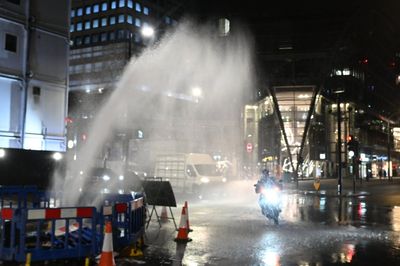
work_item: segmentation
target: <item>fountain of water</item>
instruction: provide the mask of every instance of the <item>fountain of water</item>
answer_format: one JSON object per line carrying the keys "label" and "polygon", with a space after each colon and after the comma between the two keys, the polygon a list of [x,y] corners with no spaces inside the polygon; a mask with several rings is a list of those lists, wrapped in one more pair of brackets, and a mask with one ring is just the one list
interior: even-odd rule
{"label": "fountain of water", "polygon": [[[55,177],[53,190],[64,191],[64,202],[70,205],[76,205],[86,193],[79,192],[79,188],[83,188],[86,181],[75,176],[80,170],[87,171],[106,140],[114,130],[134,121],[140,121],[147,124],[147,128],[155,128],[162,129],[166,125],[188,121],[194,116],[199,117],[205,121],[210,120],[216,121],[224,119],[240,120],[240,110],[248,99],[254,85],[252,57],[252,51],[248,36],[242,32],[222,38],[215,32],[215,28],[208,25],[198,25],[193,22],[187,21],[180,23],[174,31],[166,34],[160,42],[153,47],[146,50],[139,56],[131,59],[111,96],[98,113],[88,134],[89,138],[79,151],[76,166],[65,179]],[[183,101],[188,106],[194,106],[195,113],[190,114],[179,106]],[[201,95],[193,95],[191,91],[194,86],[201,86]],[[182,126],[190,131],[178,133],[190,135],[194,131],[188,126]],[[98,199],[90,199],[91,203],[96,204]],[[235,146],[242,143],[230,143]],[[208,136],[201,141],[207,141]]]}

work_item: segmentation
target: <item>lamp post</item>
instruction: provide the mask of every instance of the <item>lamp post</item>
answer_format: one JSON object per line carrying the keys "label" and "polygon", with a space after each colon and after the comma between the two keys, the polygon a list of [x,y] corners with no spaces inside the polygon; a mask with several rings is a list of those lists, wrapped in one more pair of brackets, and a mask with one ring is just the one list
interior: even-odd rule
{"label": "lamp post", "polygon": [[[127,127],[125,131],[125,135],[124,144],[123,143],[125,157],[124,168],[124,174],[127,175],[129,169],[130,151],[130,145],[131,133],[130,128]],[[146,38],[153,38],[154,36],[154,30],[151,26],[147,25],[143,25],[141,32],[141,35]],[[132,51],[133,33],[129,30],[128,37],[128,64],[131,59],[132,55]],[[128,122],[127,124],[129,124],[129,119],[130,117],[128,107],[127,110],[126,118]]]}
{"label": "lamp post", "polygon": [[337,150],[338,170],[338,181],[337,190],[339,195],[343,194],[342,193],[342,158],[341,160],[342,155],[341,148],[342,144],[341,139],[341,113],[340,102],[341,104],[340,98],[340,94],[344,93],[344,89],[339,89],[334,92],[336,94],[337,98],[337,146]]}

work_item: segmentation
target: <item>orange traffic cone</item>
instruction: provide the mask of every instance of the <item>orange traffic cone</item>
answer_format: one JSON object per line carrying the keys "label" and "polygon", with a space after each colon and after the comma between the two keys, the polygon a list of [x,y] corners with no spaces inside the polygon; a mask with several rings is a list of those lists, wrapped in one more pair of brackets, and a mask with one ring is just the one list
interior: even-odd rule
{"label": "orange traffic cone", "polygon": [[189,216],[188,205],[187,201],[185,201],[185,205],[184,206],[186,210],[186,214],[187,220],[186,218],[187,222],[187,228],[188,232],[192,232],[193,231],[190,227],[189,222]]}
{"label": "orange traffic cone", "polygon": [[182,207],[182,210],[180,224],[177,236],[175,239],[175,241],[180,242],[188,242],[193,240],[188,237],[187,220],[186,211],[185,207]]}
{"label": "orange traffic cone", "polygon": [[99,266],[114,266],[116,265],[114,260],[113,253],[113,248],[112,231],[112,227],[111,222],[106,222],[104,238],[103,243],[102,252],[100,257],[100,261],[98,265]]}
{"label": "orange traffic cone", "polygon": [[166,206],[163,206],[160,218],[161,218],[161,222],[165,223],[169,221],[168,218],[167,210]]}

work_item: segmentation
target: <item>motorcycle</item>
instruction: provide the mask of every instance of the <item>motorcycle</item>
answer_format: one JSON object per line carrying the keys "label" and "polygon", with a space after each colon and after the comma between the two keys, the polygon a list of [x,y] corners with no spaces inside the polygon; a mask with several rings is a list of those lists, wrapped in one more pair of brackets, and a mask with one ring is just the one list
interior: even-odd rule
{"label": "motorcycle", "polygon": [[258,202],[261,209],[262,214],[267,218],[273,221],[275,225],[279,225],[279,215],[281,211],[280,205],[281,201],[281,196],[280,198],[281,191],[281,187],[275,184],[266,184],[258,183],[254,185],[256,188],[256,193],[260,194]]}

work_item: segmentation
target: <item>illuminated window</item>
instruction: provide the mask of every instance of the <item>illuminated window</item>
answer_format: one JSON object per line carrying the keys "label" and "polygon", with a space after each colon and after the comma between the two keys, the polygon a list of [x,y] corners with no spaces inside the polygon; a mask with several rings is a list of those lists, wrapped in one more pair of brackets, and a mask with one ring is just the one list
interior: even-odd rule
{"label": "illuminated window", "polygon": [[141,20],[138,18],[136,18],[135,21],[135,26],[140,27],[141,27]]}
{"label": "illuminated window", "polygon": [[94,19],[93,22],[92,28],[93,27],[94,28],[98,28],[99,24],[99,20],[98,19]]}
{"label": "illuminated window", "polygon": [[149,15],[149,8],[147,7],[143,7],[143,12],[145,15]]}
{"label": "illuminated window", "polygon": [[103,11],[107,11],[108,7],[108,6],[107,2],[103,2],[101,5],[101,10]]}
{"label": "illuminated window", "polygon": [[83,8],[78,8],[77,11],[77,16],[82,16],[83,14]]}
{"label": "illuminated window", "polygon": [[137,12],[141,12],[141,7],[140,3],[136,3],[135,5],[135,9]]}
{"label": "illuminated window", "polygon": [[116,22],[116,17],[115,16],[111,16],[110,19],[109,25],[110,23],[110,25],[114,25]]}
{"label": "illuminated window", "polygon": [[107,18],[102,18],[101,21],[101,26],[104,26],[102,27],[107,26]]}
{"label": "illuminated window", "polygon": [[111,9],[116,9],[117,7],[117,2],[116,1],[112,1],[111,4]]}
{"label": "illuminated window", "polygon": [[94,6],[93,4],[93,13],[98,13],[99,11],[99,4],[95,4]]}
{"label": "illuminated window", "polygon": [[120,8],[125,7],[125,0],[119,0],[119,6]]}
{"label": "illuminated window", "polygon": [[122,14],[118,16],[118,23],[124,23],[125,21],[125,15]]}
{"label": "illuminated window", "polygon": [[128,0],[127,4],[128,8],[131,8],[132,10],[133,6],[133,1],[132,0]]}
{"label": "illuminated window", "polygon": [[346,76],[350,75],[350,69],[346,68],[344,68],[342,73],[345,77]]}
{"label": "illuminated window", "polygon": [[78,22],[76,25],[76,31],[82,31],[82,22]]}
{"label": "illuminated window", "polygon": [[74,24],[71,24],[70,27],[70,31],[71,33],[74,32]]}
{"label": "illuminated window", "polygon": [[90,15],[91,13],[91,6],[87,6],[86,8],[85,6],[85,13],[86,15]]}
{"label": "illuminated window", "polygon": [[91,27],[91,22],[89,21],[85,21],[85,30],[92,28]]}
{"label": "illuminated window", "polygon": [[133,19],[132,15],[127,15],[127,21],[129,24],[133,24]]}
{"label": "illuminated window", "polygon": [[71,18],[75,17],[75,11],[73,8],[71,11]]}

